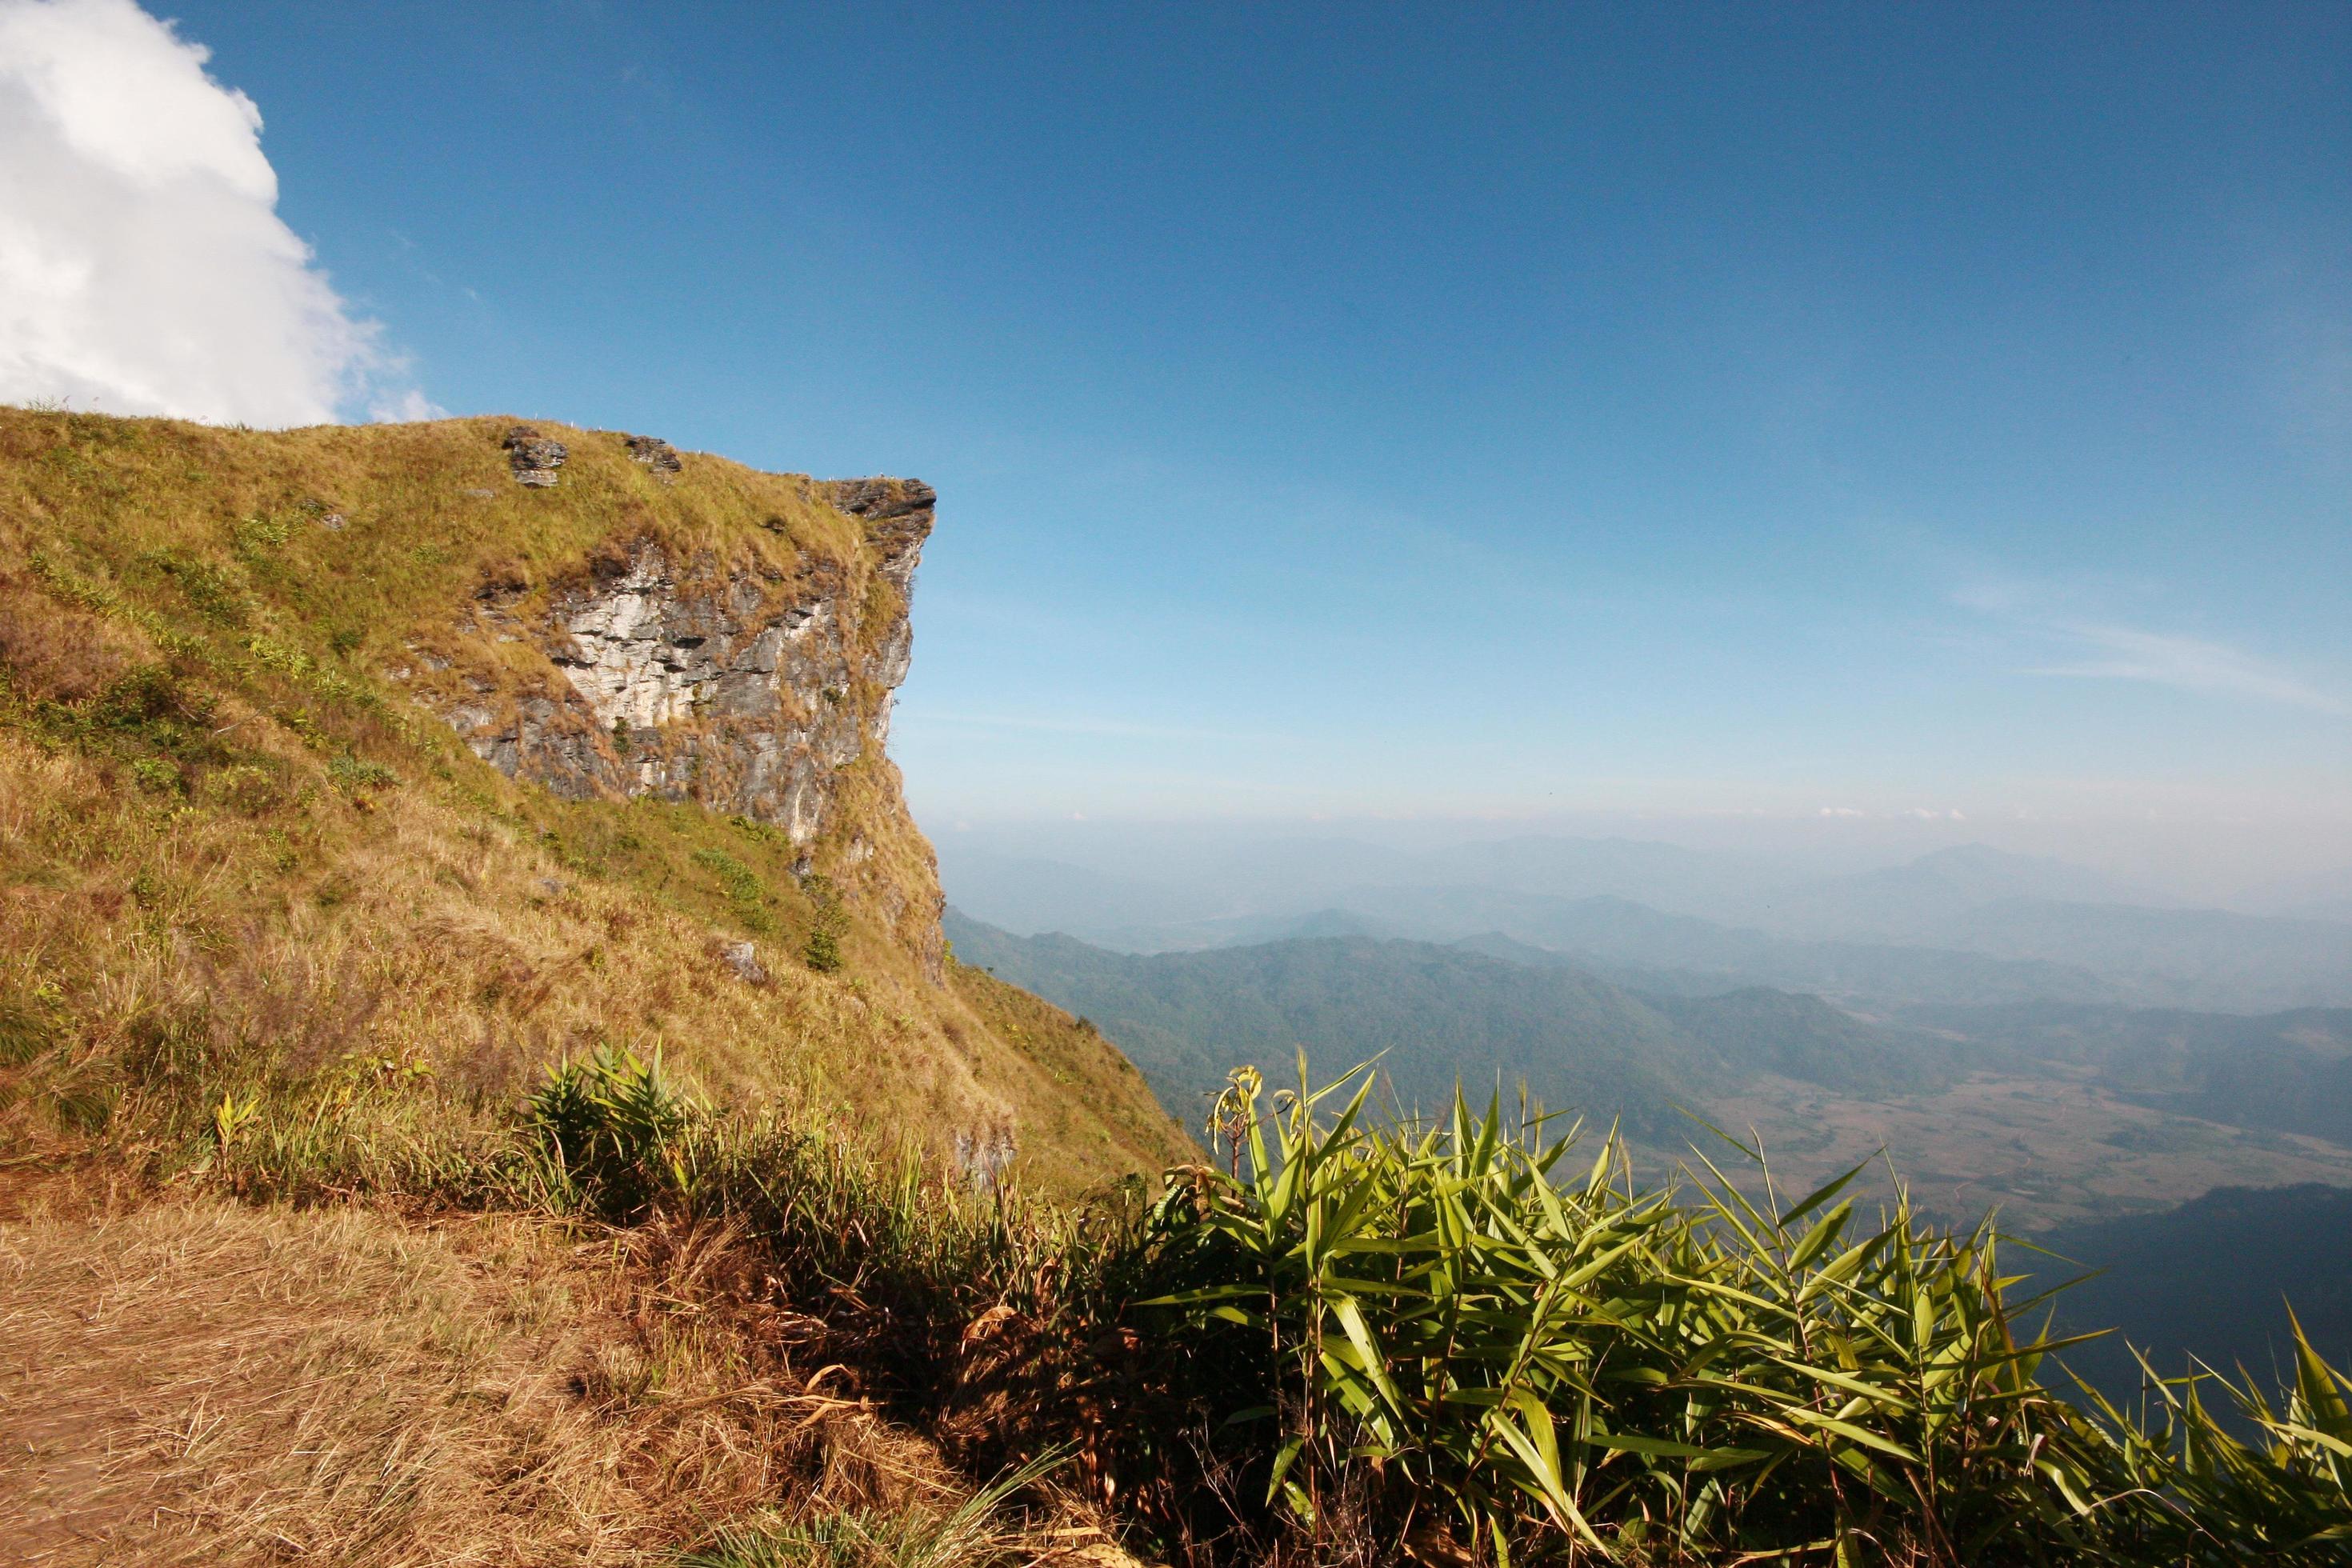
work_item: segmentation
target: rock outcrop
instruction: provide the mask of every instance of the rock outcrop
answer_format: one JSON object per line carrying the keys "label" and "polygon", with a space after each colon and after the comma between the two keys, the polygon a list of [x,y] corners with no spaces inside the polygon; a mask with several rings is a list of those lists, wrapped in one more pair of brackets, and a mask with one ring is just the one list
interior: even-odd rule
{"label": "rock outcrop", "polygon": [[569,448],[564,443],[545,437],[538,429],[518,424],[508,432],[502,444],[509,456],[509,468],[518,482],[529,488],[548,488],[557,484],[558,471],[569,457]]}
{"label": "rock outcrop", "polygon": [[652,470],[659,482],[669,485],[683,469],[682,458],[669,443],[657,437],[629,436],[625,438],[627,450],[633,459]]}
{"label": "rock outcrop", "polygon": [[614,547],[582,585],[553,595],[538,618],[492,600],[479,612],[501,640],[539,644],[565,683],[501,702],[488,681],[442,711],[472,749],[502,771],[572,798],[656,795],[769,823],[803,846],[825,832],[844,771],[885,745],[894,690],[908,674],[912,646],[908,607],[914,573],[933,520],[934,492],[914,480],[866,479],[813,483],[813,494],[862,522],[863,548],[856,563],[804,558],[794,574],[687,557],[650,538]]}

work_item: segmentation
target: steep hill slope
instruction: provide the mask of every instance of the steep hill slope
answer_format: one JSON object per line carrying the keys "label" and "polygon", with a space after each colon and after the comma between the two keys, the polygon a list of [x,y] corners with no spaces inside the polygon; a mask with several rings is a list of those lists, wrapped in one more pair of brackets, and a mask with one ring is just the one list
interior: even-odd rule
{"label": "steep hill slope", "polygon": [[2130,1351],[2138,1348],[2163,1376],[2180,1375],[2194,1356],[2210,1367],[2269,1373],[2294,1356],[2288,1303],[2315,1346],[2339,1362],[2352,1355],[2352,1191],[2314,1184],[2268,1189],[2219,1187],[2176,1209],[2071,1226],[2036,1239],[2054,1256],[2026,1261],[2042,1284],[2100,1271],[2058,1299],[2060,1332],[2116,1331],[2065,1352],[2067,1365],[2119,1400],[2137,1396],[2143,1375]]}
{"label": "steep hill slope", "polygon": [[408,1159],[493,1114],[549,1059],[602,1046],[655,1051],[719,1101],[824,1112],[879,1138],[917,1140],[992,1178],[1008,1163],[1065,1185],[1157,1165],[1184,1147],[1128,1063],[1055,1010],[943,963],[934,865],[884,753],[891,694],[910,657],[907,595],[933,512],[926,486],[772,475],[642,438],[488,419],[268,433],[0,409],[0,1134],[19,1148],[101,1138],[166,1165],[228,1135],[337,1149],[336,1159]]}

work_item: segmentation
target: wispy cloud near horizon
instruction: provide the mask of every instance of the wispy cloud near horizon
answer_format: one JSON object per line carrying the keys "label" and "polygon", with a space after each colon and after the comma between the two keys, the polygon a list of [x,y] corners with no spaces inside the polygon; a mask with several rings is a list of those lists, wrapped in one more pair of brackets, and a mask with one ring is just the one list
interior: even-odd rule
{"label": "wispy cloud near horizon", "polygon": [[898,716],[923,723],[940,723],[981,729],[1154,741],[1213,742],[1260,743],[1271,738],[1265,735],[1153,724],[1087,716],[1058,716],[975,713],[900,708]]}
{"label": "wispy cloud near horizon", "polygon": [[2246,698],[2336,715],[2352,714],[2352,702],[2315,686],[2285,668],[2230,646],[2202,638],[2108,625],[2074,625],[2050,628],[2078,642],[2089,657],[2021,668],[2020,673],[2050,677],[2142,681],[2203,695]]}
{"label": "wispy cloud near horizon", "polygon": [[1953,593],[1953,603],[2001,623],[2041,647],[2046,656],[2011,666],[2012,673],[2046,678],[2137,681],[2208,697],[2247,700],[2339,716],[2352,714],[2352,700],[2280,663],[2214,638],[2145,628],[2083,616],[2078,597],[2053,586],[2013,580],[1979,581]]}

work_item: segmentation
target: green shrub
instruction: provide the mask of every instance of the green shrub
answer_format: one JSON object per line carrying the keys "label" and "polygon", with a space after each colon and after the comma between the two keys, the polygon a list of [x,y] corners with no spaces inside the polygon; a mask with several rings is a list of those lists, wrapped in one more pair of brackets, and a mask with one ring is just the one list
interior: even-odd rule
{"label": "green shrub", "polygon": [[525,1109],[525,1127],[537,1137],[552,1167],[551,1189],[614,1218],[639,1215],[664,1192],[690,1192],[693,1186],[685,1161],[688,1136],[709,1121],[705,1107],[672,1086],[664,1071],[658,1049],[646,1060],[629,1051],[600,1047],[587,1058],[554,1064]]}
{"label": "green shrub", "polygon": [[243,517],[231,524],[230,532],[233,551],[242,559],[251,563],[268,560],[285,548],[290,537],[291,524],[282,514],[273,514]]}
{"label": "green shrub", "polygon": [[1150,1269],[1177,1286],[1129,1310],[1164,1359],[1160,1397],[1181,1397],[1212,1440],[1211,1467],[1247,1475],[1252,1492],[1314,1538],[1344,1529],[1385,1542],[1444,1521],[1447,1552],[1679,1563],[1824,1560],[1952,1563],[2337,1562],[2352,1539],[2352,1384],[2302,1345],[2295,1385],[2280,1414],[2237,1392],[2263,1440],[2239,1445],[2200,1405],[2193,1384],[2165,1384],[2158,1425],[2143,1427],[2102,1406],[2087,1415],[2036,1379],[2042,1363],[2065,1344],[2019,1332],[1990,1229],[1949,1236],[1920,1227],[1904,1202],[1864,1229],[1845,1192],[1859,1168],[1792,1204],[1780,1205],[1759,1163],[1751,1199],[1711,1163],[1687,1191],[1622,1186],[1622,1153],[1609,1143],[1570,1171],[1574,1135],[1460,1104],[1442,1125],[1389,1130],[1363,1124],[1370,1075],[1327,1124],[1317,1114],[1333,1090],[1263,1097],[1255,1071],[1240,1071],[1214,1123],[1230,1168],[1199,1167],[1160,1202],[1145,1246]]}
{"label": "green shrub", "polygon": [[837,889],[829,879],[818,873],[802,879],[802,886],[812,902],[811,924],[803,950],[803,961],[812,971],[824,973],[836,973],[844,966],[841,941],[850,923]]}
{"label": "green shrub", "polygon": [[178,790],[183,780],[179,767],[168,759],[157,757],[142,757],[132,761],[131,769],[134,778],[141,788],[152,793],[173,793]]}
{"label": "green shrub", "polygon": [[394,785],[400,782],[397,773],[385,764],[360,757],[347,750],[330,760],[327,769],[331,781],[347,795],[357,796],[372,791]]}
{"label": "green shrub", "polygon": [[739,923],[754,934],[765,934],[773,930],[773,920],[767,907],[767,891],[758,874],[737,858],[721,849],[708,847],[696,850],[690,858],[715,875]]}
{"label": "green shrub", "polygon": [[190,605],[205,617],[225,626],[242,627],[251,616],[251,604],[247,595],[220,567],[183,552],[172,551],[149,554],[142,560],[172,582]]}

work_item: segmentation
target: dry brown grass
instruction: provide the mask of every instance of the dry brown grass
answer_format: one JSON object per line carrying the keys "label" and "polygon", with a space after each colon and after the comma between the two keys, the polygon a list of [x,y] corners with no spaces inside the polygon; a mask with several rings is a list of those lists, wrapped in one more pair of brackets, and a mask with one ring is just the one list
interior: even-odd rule
{"label": "dry brown grass", "polygon": [[[668,1561],[729,1520],[919,1514],[953,1507],[965,1488],[921,1439],[888,1426],[802,1359],[809,1327],[759,1304],[759,1280],[740,1278],[746,1254],[708,1230],[581,1237],[545,1222],[508,1216],[421,1224],[371,1211],[257,1208],[208,1200],[163,1201],[125,1212],[36,1215],[0,1226],[0,1560],[27,1563],[635,1563]],[[1041,1530],[1030,1557],[1090,1539],[1058,1518]]]}
{"label": "dry brown grass", "polygon": [[[878,753],[849,770],[835,827],[813,848],[853,916],[841,973],[814,973],[798,957],[813,910],[782,837],[678,804],[556,800],[482,764],[386,673],[412,644],[458,635],[484,587],[526,609],[631,541],[762,572],[869,573],[862,529],[800,479],[698,457],[663,487],[607,433],[551,430],[573,446],[558,490],[524,492],[506,474],[497,420],[269,433],[0,409],[0,1562],[666,1562],[730,1519],[791,1532],[813,1517],[871,1520],[895,1541],[953,1516],[970,1484],[857,1399],[854,1376],[808,1366],[819,1333],[724,1236],[657,1227],[594,1236],[519,1215],[399,1215],[390,1206],[461,1187],[545,1062],[605,1045],[652,1053],[717,1106],[937,1156],[1016,1127],[1022,1179],[1066,1192],[1181,1158],[1187,1146],[1114,1048],[1009,987],[940,982],[932,859]],[[723,942],[751,936],[771,979],[749,984],[720,959]],[[1039,1553],[990,1523],[955,1562]],[[712,866],[749,870],[764,902],[748,910]]]}
{"label": "dry brown grass", "polygon": [[[61,1134],[95,1134],[184,1159],[223,1093],[261,1096],[260,1136],[327,1136],[349,1121],[372,1155],[487,1125],[547,1060],[604,1043],[655,1049],[718,1103],[837,1121],[941,1153],[1014,1130],[1024,1177],[1066,1190],[1182,1158],[1186,1145],[1116,1051],[1049,1010],[1022,1020],[936,980],[936,877],[886,757],[869,756],[843,779],[836,879],[852,899],[843,973],[814,974],[798,961],[804,905],[789,846],[681,805],[560,801],[496,774],[381,673],[409,639],[447,633],[469,614],[480,582],[541,597],[625,537],[773,569],[848,570],[862,536],[799,479],[695,457],[676,486],[658,486],[611,435],[550,428],[574,447],[560,489],[526,493],[506,477],[496,420],[267,434],[0,409],[0,1007],[38,1021],[56,1047],[27,1066],[0,1046],[0,1152]],[[715,853],[751,870],[774,907],[751,925],[709,868]],[[719,961],[722,941],[750,935],[773,983],[748,986]],[[153,711],[109,714],[123,681],[142,679]],[[310,661],[295,667],[252,651],[259,641]]]}

